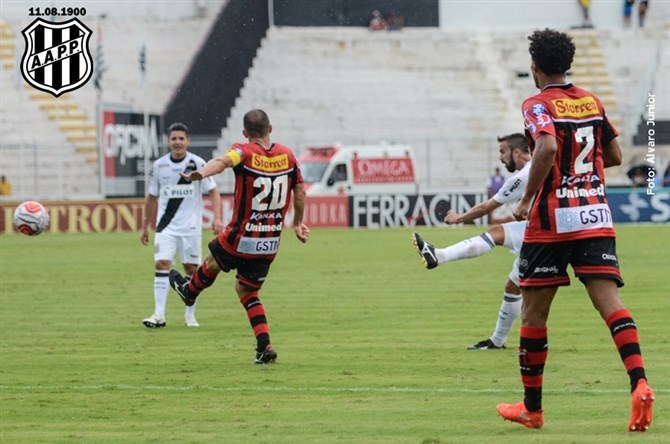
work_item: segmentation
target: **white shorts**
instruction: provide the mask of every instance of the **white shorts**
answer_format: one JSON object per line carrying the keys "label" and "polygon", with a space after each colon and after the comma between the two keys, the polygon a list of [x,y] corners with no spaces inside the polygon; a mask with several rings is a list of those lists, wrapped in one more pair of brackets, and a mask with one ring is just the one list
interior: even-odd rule
{"label": "white shorts", "polygon": [[516,221],[502,224],[503,230],[504,228],[505,237],[503,245],[507,248],[514,254],[518,256],[523,242],[524,234],[526,226],[526,221]]}
{"label": "white shorts", "polygon": [[517,256],[514,261],[512,270],[510,272],[509,276],[509,280],[513,282],[518,288],[519,286],[519,268],[518,270],[519,257]]}
{"label": "white shorts", "polygon": [[505,235],[504,246],[510,250],[510,252],[517,256],[513,264],[513,267],[509,275],[509,279],[516,285],[519,286],[519,275],[518,266],[520,250],[522,245],[526,226],[526,221],[517,221],[515,222],[509,222],[502,225]]}
{"label": "white shorts", "polygon": [[196,235],[182,236],[162,232],[155,234],[154,243],[154,261],[165,260],[171,261],[174,265],[176,254],[179,253],[181,264],[194,264],[199,265],[202,260],[202,237],[201,233]]}

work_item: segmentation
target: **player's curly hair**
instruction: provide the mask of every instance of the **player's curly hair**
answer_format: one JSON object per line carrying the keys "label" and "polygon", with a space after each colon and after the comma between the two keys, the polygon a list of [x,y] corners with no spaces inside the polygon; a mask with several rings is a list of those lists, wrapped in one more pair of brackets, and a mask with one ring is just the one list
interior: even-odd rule
{"label": "player's curly hair", "polygon": [[547,75],[552,75],[563,74],[570,69],[575,53],[575,46],[570,36],[564,33],[547,28],[543,30],[536,30],[528,38],[530,41],[529,52],[533,60],[540,71]]}

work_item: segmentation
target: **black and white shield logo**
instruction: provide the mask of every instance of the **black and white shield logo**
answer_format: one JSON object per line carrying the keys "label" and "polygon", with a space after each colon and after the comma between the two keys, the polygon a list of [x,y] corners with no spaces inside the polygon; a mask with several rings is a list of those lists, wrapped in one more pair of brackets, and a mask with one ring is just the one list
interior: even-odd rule
{"label": "black and white shield logo", "polygon": [[76,18],[60,23],[47,22],[39,18],[22,31],[26,43],[26,47],[21,64],[21,69],[24,79],[35,88],[52,94],[57,97],[66,92],[74,90],[84,85],[91,77],[93,70],[92,58],[89,49],[88,44],[92,31]]}

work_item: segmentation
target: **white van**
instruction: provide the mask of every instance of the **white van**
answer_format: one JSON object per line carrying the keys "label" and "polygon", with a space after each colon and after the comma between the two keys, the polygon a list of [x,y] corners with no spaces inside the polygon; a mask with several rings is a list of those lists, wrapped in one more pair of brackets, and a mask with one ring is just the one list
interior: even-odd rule
{"label": "white van", "polygon": [[388,144],[345,146],[338,144],[308,147],[300,160],[300,166],[308,195],[315,196],[380,194],[419,194],[414,151],[410,145],[392,145]]}

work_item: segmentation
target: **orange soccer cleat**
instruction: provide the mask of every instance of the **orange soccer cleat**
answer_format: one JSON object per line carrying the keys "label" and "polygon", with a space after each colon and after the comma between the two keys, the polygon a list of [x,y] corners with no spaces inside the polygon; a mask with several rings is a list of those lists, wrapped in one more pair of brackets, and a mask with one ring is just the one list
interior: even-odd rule
{"label": "orange soccer cleat", "polygon": [[638,383],[636,389],[633,391],[631,401],[631,417],[628,429],[631,432],[645,432],[649,427],[652,421],[652,410],[655,397],[653,390],[648,385],[645,379],[641,379]]}
{"label": "orange soccer cleat", "polygon": [[528,411],[522,401],[516,404],[499,404],[497,407],[498,414],[504,419],[510,421],[519,423],[529,428],[542,428],[544,420],[543,419],[543,410],[532,412]]}

